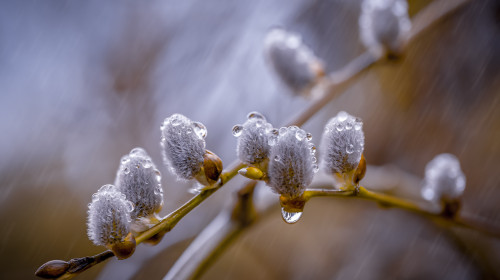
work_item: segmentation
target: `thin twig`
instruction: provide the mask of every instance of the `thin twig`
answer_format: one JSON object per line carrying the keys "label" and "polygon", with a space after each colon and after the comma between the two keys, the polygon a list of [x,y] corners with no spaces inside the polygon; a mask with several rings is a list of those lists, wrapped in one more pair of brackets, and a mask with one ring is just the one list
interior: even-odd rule
{"label": "thin twig", "polygon": [[360,186],[358,191],[345,191],[325,188],[321,189],[312,189],[304,191],[304,197],[308,200],[313,197],[330,196],[338,197],[359,198],[374,201],[385,207],[394,207],[402,209],[425,216],[425,217],[438,220],[440,222],[450,226],[457,226],[480,232],[491,237],[498,238],[500,239],[500,229],[489,226],[481,225],[473,221],[468,221],[458,216],[450,217],[442,213],[423,208],[416,203],[408,200],[386,194],[379,193],[367,190],[366,188]]}
{"label": "thin twig", "polygon": [[182,254],[164,278],[164,280],[177,279],[198,279],[215,261],[225,249],[228,246],[237,238],[244,228],[252,224],[255,220],[255,211],[253,207],[253,194],[257,181],[251,181],[240,189],[236,203],[232,209],[224,209],[197,237]]}

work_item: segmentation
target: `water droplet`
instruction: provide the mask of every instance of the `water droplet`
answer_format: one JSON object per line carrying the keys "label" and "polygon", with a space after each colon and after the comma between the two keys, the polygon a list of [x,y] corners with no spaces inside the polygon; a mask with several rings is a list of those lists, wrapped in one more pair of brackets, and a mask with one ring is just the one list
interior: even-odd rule
{"label": "water droplet", "polygon": [[125,157],[122,157],[121,162],[123,164],[127,164],[130,160],[131,159],[127,156],[123,156]]}
{"label": "water droplet", "polygon": [[282,207],[281,211],[282,215],[283,218],[285,222],[290,224],[295,223],[299,220],[302,214],[302,212],[288,212]]}
{"label": "water droplet", "polygon": [[277,154],[274,158],[274,162],[275,161],[279,162],[281,159],[282,158],[278,155]]}
{"label": "water droplet", "polygon": [[258,128],[262,127],[263,123],[261,120],[257,120],[255,123],[255,126]]}
{"label": "water droplet", "polygon": [[278,136],[279,134],[279,130],[275,128],[271,130],[270,133],[275,136]]}
{"label": "water droplet", "polygon": [[135,207],[133,203],[129,201],[125,201],[127,202],[125,203],[127,211],[129,212],[133,211]]}
{"label": "water droplet", "polygon": [[341,132],[344,128],[343,124],[339,122],[339,123],[336,124],[336,130],[340,132],[340,130]]}
{"label": "water droplet", "polygon": [[353,128],[353,124],[351,122],[347,122],[349,123],[346,123],[345,128],[347,130],[351,130]]}
{"label": "water droplet", "polygon": [[192,126],[194,131],[196,134],[200,139],[204,139],[205,138],[207,134],[207,130],[205,126],[201,123],[199,122],[192,122]]}
{"label": "water droplet", "polygon": [[304,130],[300,129],[298,129],[295,134],[296,139],[300,141],[302,141],[306,136],[306,132]]}
{"label": "water droplet", "polygon": [[361,130],[363,123],[361,122],[356,122],[354,126],[354,129],[358,131]]}
{"label": "water droplet", "polygon": [[311,133],[307,133],[306,138],[308,141],[311,141],[313,136],[312,135]]}
{"label": "water droplet", "polygon": [[282,135],[283,135],[287,132],[287,128],[285,127],[281,127],[279,130],[279,134]]}
{"label": "water droplet", "polygon": [[266,122],[264,126],[264,129],[266,133],[269,133],[272,129],[273,131],[273,129],[272,125]]}
{"label": "water droplet", "polygon": [[161,182],[161,173],[157,170],[155,170],[155,177],[157,181],[157,182]]}
{"label": "water droplet", "polygon": [[352,144],[348,144],[346,147],[346,151],[348,154],[352,154],[354,151],[354,146]]}
{"label": "water droplet", "polygon": [[247,119],[255,119],[253,118],[265,120],[265,117],[261,114],[258,112],[252,111],[254,112],[250,112],[247,116]]}
{"label": "water droplet", "polygon": [[336,117],[337,117],[338,121],[341,122],[345,121],[348,117],[348,114],[346,112],[342,111],[338,113]]}
{"label": "water droplet", "polygon": [[268,145],[273,146],[277,144],[278,140],[278,136],[272,135],[271,134],[268,138]]}
{"label": "water droplet", "polygon": [[114,191],[115,188],[116,187],[110,184],[106,184],[108,185],[104,185],[97,191],[100,192]]}
{"label": "water droplet", "polygon": [[156,189],[155,187],[154,194],[158,196],[159,195],[163,195],[163,191],[160,185],[158,185]]}
{"label": "water droplet", "polygon": [[316,148],[313,144],[310,148],[311,150],[311,154],[314,154],[316,152]]}
{"label": "water droplet", "polygon": [[163,143],[164,145],[164,143],[166,140],[167,139],[163,136],[161,136],[160,140],[162,145]]}
{"label": "water droplet", "polygon": [[319,167],[318,164],[314,163],[313,166],[313,172],[316,173],[319,171]]}
{"label": "water droplet", "polygon": [[179,117],[177,116],[172,116],[172,118],[170,122],[172,126],[177,126],[181,124],[181,121]]}
{"label": "water droplet", "polygon": [[127,167],[123,169],[124,174],[129,174],[130,173],[130,169]]}
{"label": "water droplet", "polygon": [[137,155],[147,155],[146,151],[144,149],[137,147],[139,148],[135,148],[131,150],[130,155],[134,156]]}
{"label": "water droplet", "polygon": [[146,160],[142,162],[143,167],[147,169],[152,167],[152,162],[150,160]]}
{"label": "water droplet", "polygon": [[232,129],[232,132],[233,136],[238,137],[242,134],[243,130],[243,126],[239,125],[235,125]]}

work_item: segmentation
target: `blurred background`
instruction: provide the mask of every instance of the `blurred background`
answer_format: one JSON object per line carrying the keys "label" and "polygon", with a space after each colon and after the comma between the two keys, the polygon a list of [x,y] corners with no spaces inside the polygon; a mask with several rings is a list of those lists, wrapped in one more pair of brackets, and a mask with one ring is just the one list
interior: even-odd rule
{"label": "blurred background", "polygon": [[[86,233],[86,211],[92,195],[102,185],[113,182],[121,156],[138,146],[145,148],[162,171],[165,205],[162,214],[171,212],[190,198],[189,183],[177,181],[162,164],[159,143],[161,121],[175,112],[205,124],[208,129],[207,146],[228,164],[235,159],[236,138],[231,135],[232,125],[243,123],[248,112],[260,110],[274,126],[282,125],[311,101],[293,95],[277,78],[265,61],[261,44],[269,28],[280,26],[299,33],[326,65],[328,71],[335,71],[365,51],[359,40],[358,23],[360,1],[332,0],[215,1],[46,1],[17,1],[0,1],[0,205],[0,279],[34,279],[35,269],[46,261],[87,256],[103,251],[88,240]],[[379,65],[311,119],[304,127],[314,135],[313,142],[318,144],[322,128],[329,118],[344,110],[363,119],[366,138],[365,154],[368,163],[413,178],[413,187],[395,185],[385,190],[417,200],[419,182],[427,162],[441,152],[453,153],[460,159],[467,181],[462,213],[498,227],[500,223],[500,180],[498,159],[500,151],[500,2],[492,0],[472,0],[418,38],[400,60]],[[500,242],[475,232],[440,227],[419,216],[396,209],[380,209],[374,203],[352,199],[318,198],[309,203],[301,220],[293,226],[283,223],[277,207],[241,236],[203,276],[207,279],[500,279]],[[231,199],[243,180],[238,177],[185,218],[155,247],[140,245],[132,258],[123,261],[111,260],[80,275],[79,279],[161,279],[189,243]],[[411,16],[433,1],[416,1],[409,2]],[[364,185],[372,183],[369,172]]]}

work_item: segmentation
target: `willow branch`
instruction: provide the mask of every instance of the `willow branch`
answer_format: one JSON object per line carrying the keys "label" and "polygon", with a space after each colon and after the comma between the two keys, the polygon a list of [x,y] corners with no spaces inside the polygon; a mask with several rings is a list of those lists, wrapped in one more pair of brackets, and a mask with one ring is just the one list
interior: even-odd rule
{"label": "willow branch", "polygon": [[253,223],[256,217],[255,210],[253,206],[253,194],[257,181],[251,181],[240,189],[237,194],[238,198],[232,209],[227,208],[220,212],[218,216],[204,229],[182,254],[164,278],[164,280],[177,279],[198,279],[217,259],[220,255],[239,235],[245,228]]}
{"label": "willow branch", "polygon": [[[301,126],[333,99],[341,93],[353,82],[369,69],[378,61],[386,59],[384,56],[379,57],[375,57],[367,51],[339,71],[332,74],[326,77],[320,82],[326,87],[325,94],[316,100],[311,104],[298,116],[287,124]],[[160,233],[169,231],[186,215],[225,184],[231,180],[244,165],[236,161],[231,164],[232,168],[221,175],[221,179],[215,185],[208,189],[204,189],[197,195],[191,199],[178,209],[168,215],[164,218],[156,225],[136,237],[136,242],[140,243]],[[434,24],[470,0],[454,0],[452,1],[440,1],[436,3],[432,3],[416,16],[406,44],[410,43],[420,34]],[[68,264],[74,262],[71,271],[69,270],[57,279],[70,279],[76,276],[80,273],[109,258],[114,254],[108,250],[93,256],[69,260]],[[464,227],[474,228],[468,221],[454,221]],[[41,276],[37,273],[49,263],[48,262],[40,267],[35,274]],[[75,265],[77,262],[82,264]]]}
{"label": "willow branch", "polygon": [[435,211],[427,209],[412,201],[386,194],[379,193],[367,190],[366,188],[360,186],[358,191],[346,191],[323,188],[324,189],[309,189],[304,192],[304,198],[308,200],[314,197],[328,196],[331,197],[359,198],[374,201],[385,207],[393,207],[403,209],[435,220],[448,226],[456,226],[476,231],[495,238],[500,238],[500,229],[491,227],[490,225],[484,224],[480,224],[474,220],[468,219],[467,220],[458,216],[449,216],[440,211]]}

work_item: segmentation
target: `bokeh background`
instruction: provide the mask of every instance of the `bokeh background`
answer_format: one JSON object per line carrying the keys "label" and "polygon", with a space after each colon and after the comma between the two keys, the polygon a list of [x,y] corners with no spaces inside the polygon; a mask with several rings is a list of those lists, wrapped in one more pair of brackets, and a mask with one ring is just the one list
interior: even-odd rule
{"label": "bokeh background", "polygon": [[[47,260],[80,257],[101,252],[88,239],[86,233],[86,210],[92,194],[102,185],[113,182],[120,158],[136,146],[145,147],[162,171],[166,214],[190,198],[189,183],[177,181],[162,164],[159,143],[159,126],[164,118],[174,113],[180,113],[205,124],[208,129],[207,147],[219,155],[226,164],[234,160],[236,140],[231,134],[232,125],[244,122],[247,112],[255,110],[262,112],[277,127],[299,112],[311,101],[293,95],[277,78],[265,61],[261,44],[270,27],[281,26],[299,33],[326,65],[328,71],[337,70],[365,51],[359,40],[358,23],[360,1],[337,0],[209,1],[74,1],[0,0],[0,253],[0,279],[33,279],[36,268]],[[419,184],[426,163],[439,153],[448,152],[458,155],[467,178],[462,213],[498,227],[500,223],[500,180],[498,159],[500,152],[500,2],[492,0],[473,0],[448,16],[410,45],[403,59],[377,66],[303,126],[314,135],[317,144],[324,124],[341,109],[363,118],[366,137],[365,155],[370,165],[383,166],[389,185],[383,190],[418,200]],[[421,217],[396,209],[382,209],[367,201],[322,198],[311,201],[299,223],[292,226],[283,223],[277,207],[241,236],[204,275],[205,279],[500,279],[500,242],[469,230],[442,228]],[[238,177],[179,223],[157,247],[140,245],[134,257],[124,261],[111,260],[82,274],[79,279],[161,279],[191,240],[228,203],[243,180]],[[433,1],[410,1],[411,16]],[[417,183],[403,186],[390,176],[401,174]],[[376,178],[369,173],[364,184],[376,186]]]}

